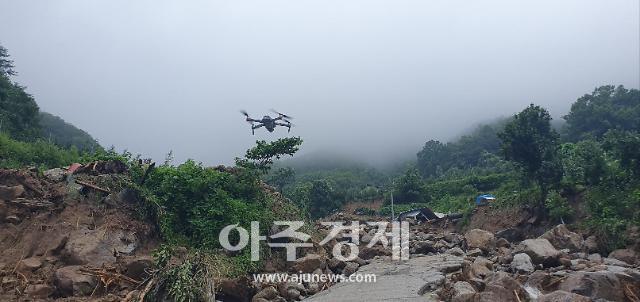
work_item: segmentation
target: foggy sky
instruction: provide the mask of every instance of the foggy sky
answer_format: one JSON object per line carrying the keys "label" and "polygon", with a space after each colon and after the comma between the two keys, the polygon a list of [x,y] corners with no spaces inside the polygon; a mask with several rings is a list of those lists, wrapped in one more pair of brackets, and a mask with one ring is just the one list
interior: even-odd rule
{"label": "foggy sky", "polygon": [[532,102],[547,107],[555,118],[565,114],[575,99],[602,84],[622,84],[631,89],[640,87],[640,9],[638,0],[488,1],[314,0],[262,1],[166,1],[152,0],[66,1],[0,0],[0,43],[10,51],[19,74],[14,80],[26,86],[43,110],[57,115],[92,134],[104,147],[112,146],[161,160],[172,149],[178,162],[190,157],[208,164],[229,163],[260,139],[273,139],[288,135],[285,128],[270,134],[260,129],[254,137],[238,111],[243,108],[258,118],[274,108],[296,117],[291,134],[304,137],[303,152],[329,150],[354,154],[373,162],[416,153],[428,138],[449,139],[475,123],[513,114]]}

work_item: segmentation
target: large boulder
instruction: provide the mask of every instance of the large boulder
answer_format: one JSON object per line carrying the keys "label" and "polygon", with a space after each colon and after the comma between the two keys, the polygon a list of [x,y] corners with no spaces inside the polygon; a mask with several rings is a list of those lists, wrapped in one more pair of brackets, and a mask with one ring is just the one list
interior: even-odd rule
{"label": "large boulder", "polygon": [[57,182],[64,180],[66,171],[60,168],[55,168],[53,169],[47,170],[43,172],[43,175],[47,178],[52,181]]}
{"label": "large boulder", "polygon": [[252,299],[251,301],[254,302],[270,301],[276,299],[279,295],[279,293],[274,286],[267,286],[256,294]]}
{"label": "large boulder", "polygon": [[381,245],[376,245],[372,247],[364,247],[360,249],[359,253],[359,257],[362,259],[367,260],[372,259],[376,256],[387,256],[391,255],[391,251]]}
{"label": "large boulder", "polygon": [[639,258],[639,256],[637,252],[631,249],[619,249],[611,252],[608,257],[616,259],[627,263],[633,265]]}
{"label": "large boulder", "polygon": [[521,284],[507,273],[503,272],[496,272],[487,280],[487,284],[483,292],[479,293],[475,301],[482,302],[512,301],[521,301],[526,297],[526,293]]}
{"label": "large boulder", "polygon": [[138,244],[138,239],[134,232],[122,230],[109,231],[105,229],[97,229],[95,230],[83,230],[72,233],[65,246],[64,245],[63,257],[65,261],[70,264],[90,264],[94,266],[99,266],[112,263],[116,261],[115,254],[120,253],[129,254],[137,248]]}
{"label": "large boulder", "polygon": [[453,284],[452,291],[452,295],[451,302],[468,302],[473,301],[476,291],[473,286],[469,283],[464,281],[458,281]]}
{"label": "large boulder", "polygon": [[584,243],[582,236],[576,233],[570,231],[564,224],[560,224],[544,233],[540,238],[547,239],[555,248],[560,249],[568,249],[572,252],[576,252],[582,250]]}
{"label": "large boulder", "polygon": [[296,260],[292,267],[293,272],[306,273],[311,273],[318,268],[324,269],[326,267],[326,263],[325,258],[321,256],[316,254],[308,254],[303,257]]}
{"label": "large boulder", "polygon": [[32,257],[30,258],[24,259],[19,262],[16,270],[19,272],[24,273],[22,274],[30,273],[38,269],[42,266],[42,260],[41,262],[38,258]]}
{"label": "large boulder", "polygon": [[494,249],[496,240],[494,235],[490,232],[484,230],[478,229],[472,229],[465,234],[465,238],[467,245],[468,249],[478,248],[486,252]]}
{"label": "large boulder", "polygon": [[[596,272],[579,272],[569,275],[560,285],[558,289],[588,297],[595,300],[601,299],[611,301],[626,301],[623,281],[620,277],[627,279],[625,276],[606,271],[600,271]],[[632,287],[640,285],[631,283]],[[631,280],[625,280],[625,282],[634,282]]]}
{"label": "large boulder", "polygon": [[535,270],[533,264],[532,264],[530,256],[525,253],[520,253],[513,256],[513,259],[510,265],[511,269],[516,272],[523,273],[530,273],[534,271]]}
{"label": "large boulder", "polygon": [[251,299],[257,292],[255,287],[247,277],[239,277],[234,279],[222,279],[217,285],[217,289],[219,290],[220,296],[232,301],[246,302],[251,301]]}
{"label": "large boulder", "polygon": [[125,266],[124,275],[125,275],[136,280],[143,280],[149,277],[148,270],[153,267],[154,263],[153,257],[149,256],[137,256],[139,257],[130,258],[125,260]]}
{"label": "large boulder", "polygon": [[60,295],[64,297],[75,296],[83,296],[90,295],[96,287],[98,281],[96,277],[91,275],[85,274],[80,271],[83,266],[69,266],[63,267],[55,271],[54,282]]}
{"label": "large boulder", "polygon": [[521,241],[524,237],[523,233],[520,229],[516,228],[509,228],[497,232],[495,237],[502,238],[503,238],[510,242],[514,242]]}
{"label": "large boulder", "polygon": [[432,241],[417,241],[419,242],[415,242],[414,246],[410,249],[411,254],[427,254],[432,252],[436,252],[436,250]]}
{"label": "large boulder", "polygon": [[53,287],[46,284],[36,284],[34,285],[30,285],[26,287],[25,292],[26,295],[32,298],[37,298],[42,299],[46,298],[52,294],[55,290]]}
{"label": "large boulder", "polygon": [[583,244],[584,248],[585,249],[587,253],[594,253],[599,251],[599,246],[598,242],[597,237],[592,235],[586,238]]}
{"label": "large boulder", "polygon": [[546,267],[551,267],[559,265],[559,258],[561,254],[558,250],[556,250],[553,246],[547,239],[540,238],[538,239],[528,239],[521,242],[518,249],[530,256],[534,264],[542,264]]}
{"label": "large boulder", "polygon": [[541,296],[538,302],[590,302],[593,301],[589,298],[584,296],[569,292],[565,291],[554,291],[554,292]]}

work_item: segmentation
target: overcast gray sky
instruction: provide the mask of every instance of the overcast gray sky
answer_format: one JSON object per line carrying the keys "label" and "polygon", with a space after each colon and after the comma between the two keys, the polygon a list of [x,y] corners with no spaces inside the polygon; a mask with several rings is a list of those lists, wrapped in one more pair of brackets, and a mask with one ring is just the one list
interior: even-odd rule
{"label": "overcast gray sky", "polygon": [[161,160],[172,149],[178,162],[190,157],[210,164],[229,163],[257,140],[287,136],[285,129],[252,134],[238,111],[242,108],[259,117],[272,107],[296,117],[291,134],[304,137],[303,151],[326,150],[359,154],[366,160],[383,160],[405,153],[414,154],[428,138],[448,139],[477,122],[511,114],[533,102],[547,107],[557,117],[567,112],[573,100],[602,84],[622,84],[630,88],[640,87],[640,9],[638,0],[488,1],[321,0],[253,1],[166,1],[152,0],[64,1],[0,0],[0,43],[10,50],[18,72],[17,81],[28,87],[43,110],[57,115],[92,134],[105,146],[112,145]]}

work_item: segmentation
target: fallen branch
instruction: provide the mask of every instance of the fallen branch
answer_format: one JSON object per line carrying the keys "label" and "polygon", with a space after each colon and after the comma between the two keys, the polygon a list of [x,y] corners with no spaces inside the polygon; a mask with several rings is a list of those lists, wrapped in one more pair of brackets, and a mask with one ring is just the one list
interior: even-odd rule
{"label": "fallen branch", "polygon": [[514,290],[514,293],[518,302],[522,302],[518,294],[517,290]]}
{"label": "fallen branch", "polygon": [[18,199],[6,201],[9,203],[33,209],[34,208],[49,208],[54,206],[55,205],[51,202],[47,201],[31,200],[22,198],[18,198]]}
{"label": "fallen branch", "polygon": [[102,188],[90,183],[81,181],[79,180],[75,180],[76,183],[81,185],[104,193],[108,194],[112,193],[109,190],[105,189]]}
{"label": "fallen branch", "polygon": [[543,286],[543,288],[547,289],[551,287],[553,285],[554,285],[567,278],[569,276],[563,276],[565,277],[561,277]]}
{"label": "fallen branch", "polygon": [[151,279],[147,284],[143,291],[141,293],[139,297],[139,301],[141,302],[144,301],[145,297],[147,294],[152,288],[154,283],[155,283],[155,279]]}
{"label": "fallen branch", "polygon": [[624,288],[624,292],[626,297],[633,302],[640,302],[640,300],[636,295],[634,292],[634,290],[628,285],[630,284],[626,284]]}
{"label": "fallen branch", "polygon": [[116,272],[110,271],[105,268],[97,269],[99,268],[83,268],[79,270],[84,274],[93,275],[99,277],[101,282],[105,285],[105,290],[111,284],[118,281],[125,281],[134,285],[137,285],[141,282]]}

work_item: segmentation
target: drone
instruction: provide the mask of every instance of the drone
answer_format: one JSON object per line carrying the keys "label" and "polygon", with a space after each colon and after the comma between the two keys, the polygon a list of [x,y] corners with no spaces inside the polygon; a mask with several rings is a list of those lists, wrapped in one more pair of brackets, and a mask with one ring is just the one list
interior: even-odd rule
{"label": "drone", "polygon": [[255,135],[255,129],[263,127],[269,132],[273,132],[277,126],[287,127],[289,133],[293,124],[289,120],[294,118],[290,116],[276,111],[272,109],[274,113],[278,114],[278,117],[273,118],[267,115],[263,116],[262,119],[255,119],[251,118],[247,112],[241,109],[241,113],[246,117],[246,121],[251,124],[252,134]]}

